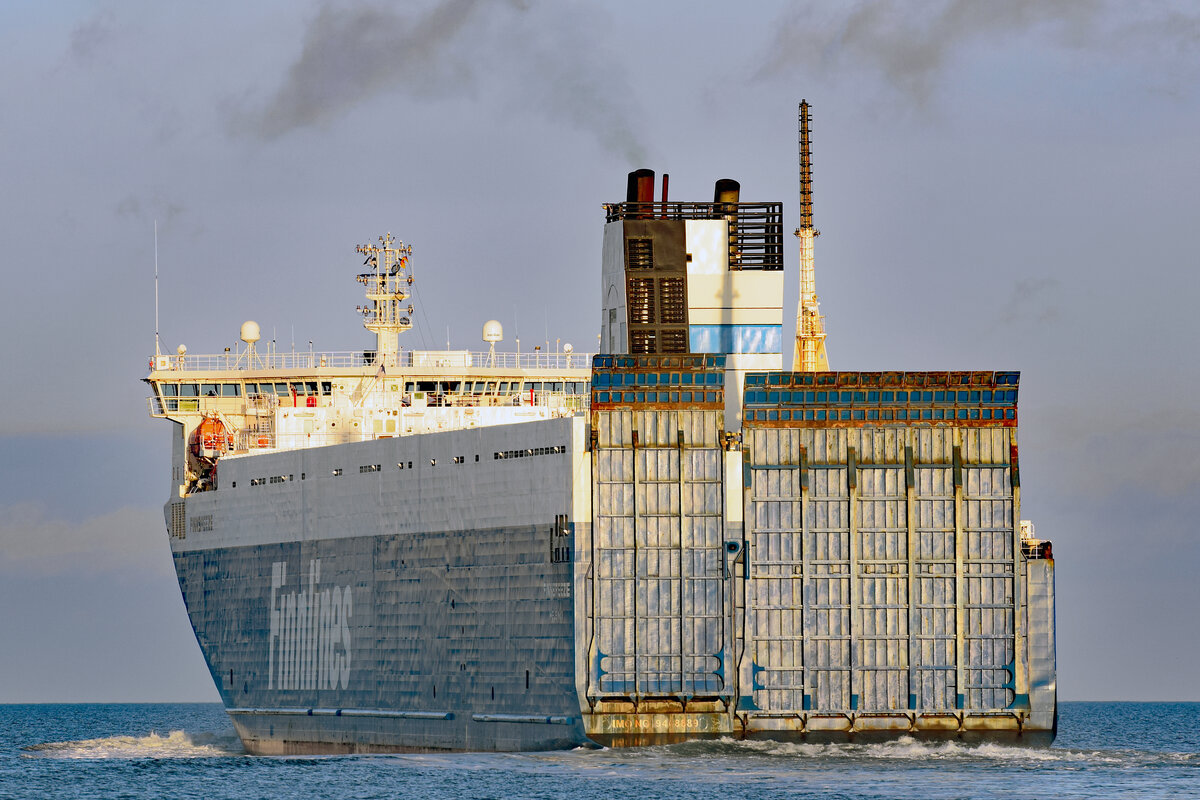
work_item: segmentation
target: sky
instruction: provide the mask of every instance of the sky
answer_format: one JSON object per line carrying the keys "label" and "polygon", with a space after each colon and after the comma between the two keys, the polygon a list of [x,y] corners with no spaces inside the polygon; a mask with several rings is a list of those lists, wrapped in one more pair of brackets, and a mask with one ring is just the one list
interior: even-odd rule
{"label": "sky", "polygon": [[[162,347],[214,354],[236,345],[241,321],[254,318],[278,349],[356,350],[373,345],[353,308],[360,302],[355,246],[388,231],[413,247],[418,325],[403,345],[481,349],[482,323],[499,318],[507,340],[596,349],[603,203],[623,200],[626,172],[643,166],[671,175],[671,199],[708,201],[717,178],[739,179],[746,202],[783,201],[788,225],[797,225],[797,102],[812,104],[817,286],[827,324],[831,368],[851,370],[1020,369],[1022,512],[1057,554],[1059,699],[1200,700],[1194,665],[1200,660],[1200,428],[1197,424],[1200,263],[1194,243],[1200,209],[1200,12],[1192,3],[1049,0],[888,2],[586,3],[571,0],[203,3],[8,0],[0,8],[0,323],[5,381],[0,413],[0,702],[217,700],[175,584],[160,507],[168,498],[170,425],[148,418],[144,377],[155,339],[155,225]],[[788,243],[786,323],[796,296],[796,244]]]}

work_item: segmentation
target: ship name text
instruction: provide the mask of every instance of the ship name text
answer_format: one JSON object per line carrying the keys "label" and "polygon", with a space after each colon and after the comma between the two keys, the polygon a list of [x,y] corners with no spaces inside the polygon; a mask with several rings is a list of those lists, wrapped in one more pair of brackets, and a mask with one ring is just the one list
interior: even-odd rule
{"label": "ship name text", "polygon": [[268,689],[291,690],[330,690],[348,688],[351,663],[351,643],[350,620],[353,614],[353,598],[350,585],[320,588],[321,559],[309,561],[307,588],[301,573],[296,591],[284,591],[288,576],[287,562],[275,562],[272,566],[270,594],[270,620],[268,670]]}

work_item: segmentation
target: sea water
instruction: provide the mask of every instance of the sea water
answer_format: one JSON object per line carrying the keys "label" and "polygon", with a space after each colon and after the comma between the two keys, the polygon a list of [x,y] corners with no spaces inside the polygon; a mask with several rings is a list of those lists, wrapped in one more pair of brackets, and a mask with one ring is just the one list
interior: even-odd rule
{"label": "sea water", "polygon": [[273,798],[277,797],[418,798],[422,800],[635,798],[649,800],[688,798],[1155,798],[1200,797],[1200,704],[1184,703],[1062,703],[1059,737],[1051,748],[1030,748],[994,744],[922,743],[907,739],[881,744],[792,744],[719,740],[646,748],[512,754],[440,754],[310,757],[254,757],[245,755],[221,706],[209,704],[51,705],[0,706],[0,798]]}

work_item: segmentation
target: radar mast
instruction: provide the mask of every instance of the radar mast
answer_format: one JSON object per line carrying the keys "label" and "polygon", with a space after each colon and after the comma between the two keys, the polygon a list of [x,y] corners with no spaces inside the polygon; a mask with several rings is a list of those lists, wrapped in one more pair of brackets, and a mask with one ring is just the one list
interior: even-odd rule
{"label": "radar mast", "polygon": [[412,328],[411,319],[414,309],[412,304],[402,305],[411,295],[412,274],[408,264],[412,248],[392,236],[390,232],[378,239],[380,245],[366,244],[356,246],[356,252],[367,256],[362,265],[370,267],[371,271],[359,274],[356,279],[365,286],[366,304],[356,308],[364,316],[364,327],[377,335],[376,362],[385,367],[397,367],[398,334]]}

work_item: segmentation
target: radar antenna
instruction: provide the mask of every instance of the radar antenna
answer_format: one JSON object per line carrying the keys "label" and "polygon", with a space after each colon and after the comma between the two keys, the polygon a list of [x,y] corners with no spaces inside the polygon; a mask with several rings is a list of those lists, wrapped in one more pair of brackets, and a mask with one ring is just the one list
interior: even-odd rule
{"label": "radar antenna", "polygon": [[800,244],[799,293],[793,366],[794,371],[810,372],[828,370],[828,364],[825,343],[824,317],[820,315],[818,298],[815,288],[815,272],[813,248],[815,238],[820,232],[813,227],[811,156],[809,114],[809,104],[803,99],[799,105],[800,205],[800,226],[795,232]]}
{"label": "radar antenna", "polygon": [[411,318],[414,310],[411,302],[405,307],[402,302],[411,297],[412,274],[408,264],[412,248],[392,236],[390,232],[378,239],[380,245],[366,244],[357,246],[355,251],[366,256],[363,265],[370,267],[371,271],[359,274],[356,280],[364,285],[367,304],[356,307],[364,318],[364,327],[377,335],[376,362],[385,367],[397,367],[398,334],[412,328]]}

